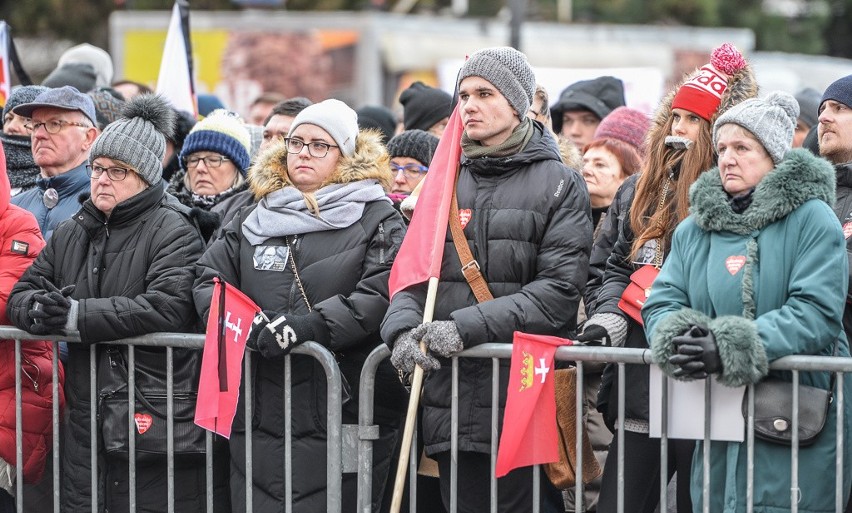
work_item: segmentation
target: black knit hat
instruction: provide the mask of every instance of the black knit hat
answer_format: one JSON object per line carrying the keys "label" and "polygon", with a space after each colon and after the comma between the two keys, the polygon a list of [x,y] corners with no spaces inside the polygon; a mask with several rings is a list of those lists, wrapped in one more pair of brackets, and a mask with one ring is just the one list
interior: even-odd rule
{"label": "black knit hat", "polygon": [[374,129],[380,131],[382,135],[382,143],[385,144],[392,138],[396,130],[396,122],[392,111],[384,106],[364,106],[357,110],[357,122],[360,129]]}
{"label": "black knit hat", "polygon": [[452,111],[451,107],[452,97],[445,91],[431,87],[418,80],[401,93],[399,101],[403,106],[403,122],[405,130],[415,129],[428,130],[434,125],[443,119],[449,117]]}
{"label": "black knit hat", "polygon": [[603,76],[590,80],[583,80],[570,85],[563,90],[558,101],[551,109],[553,129],[557,133],[561,132],[564,112],[575,110],[587,110],[592,112],[601,120],[618,107],[626,105],[623,82],[617,78],[609,76]]}
{"label": "black knit hat", "polygon": [[848,75],[837,80],[828,86],[822,96],[820,107],[828,100],[833,100],[843,104],[848,107],[852,107],[852,75]]}
{"label": "black knit hat", "polygon": [[433,157],[439,142],[438,138],[431,134],[422,130],[416,129],[411,130],[407,130],[392,138],[387,145],[390,158],[401,157],[407,157],[412,158],[424,165],[428,166]]}

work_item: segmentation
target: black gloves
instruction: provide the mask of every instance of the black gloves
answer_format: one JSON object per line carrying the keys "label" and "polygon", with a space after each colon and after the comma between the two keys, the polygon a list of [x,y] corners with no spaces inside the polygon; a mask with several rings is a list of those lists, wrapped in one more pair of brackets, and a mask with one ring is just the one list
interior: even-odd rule
{"label": "black gloves", "polygon": [[575,341],[584,343],[586,345],[603,345],[615,347],[620,347],[624,345],[626,339],[627,329],[627,321],[623,316],[613,313],[596,313],[583,324],[583,331],[575,337]]}
{"label": "black gloves", "polygon": [[256,314],[246,342],[247,347],[258,351],[265,357],[271,359],[279,358],[290,353],[293,348],[309,340],[314,340],[314,331],[306,315],[278,315],[273,311],[267,310]]}
{"label": "black gloves", "polygon": [[711,374],[723,371],[722,364],[714,335],[710,330],[703,326],[693,325],[681,335],[673,338],[672,343],[676,353],[669,357],[668,362],[678,368],[672,373],[676,378],[703,379]]}
{"label": "black gloves", "polygon": [[64,333],[65,329],[72,329],[76,327],[76,308],[77,302],[69,298],[76,286],[72,284],[60,289],[44,277],[41,277],[41,284],[46,292],[33,295],[34,301],[28,315],[32,322],[28,330],[29,332],[37,335],[58,334]]}

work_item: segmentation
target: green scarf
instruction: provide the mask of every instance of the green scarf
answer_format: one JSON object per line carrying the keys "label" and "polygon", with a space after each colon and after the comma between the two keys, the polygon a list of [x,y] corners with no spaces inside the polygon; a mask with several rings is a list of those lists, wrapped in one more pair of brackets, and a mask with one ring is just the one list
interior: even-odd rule
{"label": "green scarf", "polygon": [[478,141],[471,139],[465,130],[462,136],[461,143],[463,154],[467,157],[473,159],[484,157],[503,157],[516,154],[522,150],[529,142],[533,134],[533,124],[526,116],[523,121],[517,126],[509,137],[503,142],[495,146],[484,146]]}

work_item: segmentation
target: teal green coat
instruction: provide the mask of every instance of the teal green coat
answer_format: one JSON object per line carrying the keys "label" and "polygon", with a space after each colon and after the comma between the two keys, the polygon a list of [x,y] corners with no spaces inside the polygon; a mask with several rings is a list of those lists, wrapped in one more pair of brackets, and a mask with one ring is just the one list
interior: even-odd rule
{"label": "teal green coat", "polygon": [[[673,352],[671,340],[696,323],[710,327],[718,344],[723,370],[715,379],[728,386],[741,386],[757,382],[767,374],[769,362],[787,355],[831,355],[838,340],[838,355],[849,356],[849,349],[841,324],[848,284],[848,263],[842,229],[830,205],[834,202],[835,175],[831,165],[803,150],[794,150],[756,186],[751,204],[741,215],[733,212],[722,186],[718,167],[702,174],[690,190],[691,214],[675,231],[671,250],[642,311],[655,360],[669,375],[674,370],[666,361]],[[798,511],[804,513],[834,511],[835,483],[834,479],[836,406],[833,402],[825,428],[815,445],[799,449],[799,487],[802,493]],[[755,439],[754,462],[754,513],[778,513],[790,511],[790,476],[791,448]],[[711,444],[710,512],[746,512],[746,444],[733,442],[715,442]],[[703,446],[698,442],[692,469],[692,494],[695,511],[702,510]],[[801,372],[800,384],[829,388],[829,373]],[[852,479],[852,444],[848,444],[844,454],[845,502]],[[852,401],[846,399],[844,437],[848,442]],[[851,380],[846,380],[845,397],[852,398]],[[791,372],[774,372],[778,377],[791,381]]]}

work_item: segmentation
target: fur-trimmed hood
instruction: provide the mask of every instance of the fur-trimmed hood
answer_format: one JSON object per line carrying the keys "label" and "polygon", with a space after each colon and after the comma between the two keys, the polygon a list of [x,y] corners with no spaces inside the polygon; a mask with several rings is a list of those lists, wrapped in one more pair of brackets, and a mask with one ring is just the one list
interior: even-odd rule
{"label": "fur-trimmed hood", "polygon": [[[337,168],[327,181],[321,184],[320,188],[336,183],[343,184],[369,179],[376,179],[385,190],[389,190],[392,179],[386,147],[382,143],[380,134],[372,130],[361,130],[357,137],[354,155],[348,157],[341,155]],[[250,188],[256,200],[292,184],[287,171],[287,155],[286,144],[282,139],[261,153],[249,170],[248,177]]]}
{"label": "fur-trimmed hood", "polygon": [[[728,80],[728,86],[722,96],[719,107],[713,115],[710,123],[712,127],[719,115],[744,100],[758,97],[758,85],[750,65],[746,66],[735,74]],[[684,84],[697,76],[701,70],[697,69],[685,76],[681,82],[671,89],[661,101],[651,120],[651,125],[646,137],[646,143],[645,148],[659,147],[665,143],[665,138],[670,135],[666,129],[674,98],[679,90]]]}
{"label": "fur-trimmed hood", "polygon": [[796,149],[789,152],[783,161],[765,176],[755,189],[751,205],[741,214],[733,213],[728,196],[722,186],[719,168],[715,167],[701,175],[690,189],[690,211],[699,227],[708,231],[729,231],[740,234],[748,234],[782,218],[809,200],[817,198],[832,206],[835,200],[835,172],[831,164],[803,149]]}

